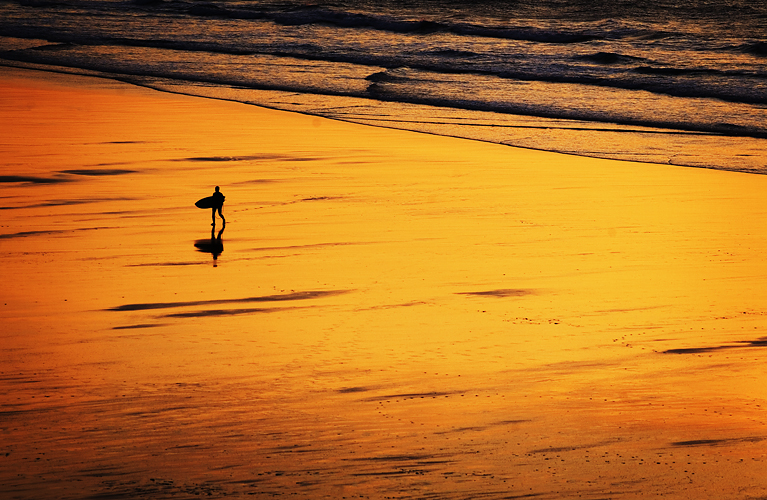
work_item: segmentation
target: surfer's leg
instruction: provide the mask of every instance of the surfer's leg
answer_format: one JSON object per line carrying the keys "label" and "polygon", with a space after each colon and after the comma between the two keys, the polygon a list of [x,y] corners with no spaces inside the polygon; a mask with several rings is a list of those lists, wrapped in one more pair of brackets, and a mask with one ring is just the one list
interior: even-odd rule
{"label": "surfer's leg", "polygon": [[215,219],[216,207],[212,208],[212,225],[215,226]]}
{"label": "surfer's leg", "polygon": [[225,225],[225,219],[222,212],[222,207],[219,207],[218,210],[219,215],[224,223]]}

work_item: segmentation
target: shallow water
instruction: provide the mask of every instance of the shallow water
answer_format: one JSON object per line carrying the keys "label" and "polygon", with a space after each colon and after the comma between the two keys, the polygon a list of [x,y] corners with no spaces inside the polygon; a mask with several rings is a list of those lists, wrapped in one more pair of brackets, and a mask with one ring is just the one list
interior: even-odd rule
{"label": "shallow water", "polygon": [[51,68],[80,73],[95,72],[142,85],[196,95],[215,96],[332,118],[581,155],[760,173],[765,172],[765,153],[767,87],[765,83],[765,4],[756,0],[720,2],[658,0],[651,2],[542,1],[419,2],[417,6],[388,1],[315,3],[248,0],[233,2],[130,2],[77,0],[64,3],[7,1],[0,4],[0,57],[4,64]]}

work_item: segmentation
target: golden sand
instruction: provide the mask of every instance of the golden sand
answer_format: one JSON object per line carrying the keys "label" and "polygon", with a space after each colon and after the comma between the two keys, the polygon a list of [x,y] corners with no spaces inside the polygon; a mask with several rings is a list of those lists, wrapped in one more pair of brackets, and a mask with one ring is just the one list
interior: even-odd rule
{"label": "golden sand", "polygon": [[[0,300],[0,483],[7,498],[181,498],[207,496],[318,498],[763,498],[767,493],[767,309],[764,298],[767,281],[767,178],[747,174],[591,159],[349,124],[232,103],[160,93],[112,81],[0,68],[0,206],[0,254],[3,284]],[[192,205],[218,185],[226,196],[226,227],[210,227],[210,212]]]}

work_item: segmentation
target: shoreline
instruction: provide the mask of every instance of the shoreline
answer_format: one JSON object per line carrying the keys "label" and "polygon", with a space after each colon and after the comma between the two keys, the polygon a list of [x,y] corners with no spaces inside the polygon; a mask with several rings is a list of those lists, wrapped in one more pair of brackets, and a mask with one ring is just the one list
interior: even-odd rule
{"label": "shoreline", "polygon": [[[767,322],[761,292],[767,279],[767,210],[762,202],[767,178],[729,172],[595,159],[359,125],[245,105],[153,91],[118,82],[24,71],[0,74],[0,115],[11,126],[4,131],[0,246],[5,282],[1,311],[0,400],[6,439],[0,450],[0,482],[17,498],[249,496],[259,498],[288,493],[304,498],[435,496],[441,498],[505,498],[532,494],[540,498],[738,498],[767,496],[767,390],[763,384]],[[210,226],[210,213],[192,206],[218,184],[225,195],[226,228]]]}
{"label": "shoreline", "polygon": [[[721,133],[657,127],[528,115],[521,115],[445,107],[429,104],[387,102],[371,98],[317,94],[297,94],[289,91],[239,88],[212,84],[195,85],[199,82],[149,77],[10,60],[4,60],[3,67],[108,79],[160,92],[231,102],[386,129],[401,130],[525,149],[591,158],[728,171],[762,175],[767,174],[767,164],[760,160],[764,137],[744,135],[727,136]],[[440,117],[440,121],[418,121],[409,119],[422,114],[408,109],[412,106],[423,108]],[[525,139],[524,130],[547,130],[553,138],[546,147],[541,144],[549,140],[540,134]],[[639,152],[619,146],[629,141]],[[595,143],[607,148],[603,151],[591,151]],[[700,138],[716,142],[700,145]],[[394,118],[385,118],[395,108]],[[721,151],[714,155],[711,150]]]}

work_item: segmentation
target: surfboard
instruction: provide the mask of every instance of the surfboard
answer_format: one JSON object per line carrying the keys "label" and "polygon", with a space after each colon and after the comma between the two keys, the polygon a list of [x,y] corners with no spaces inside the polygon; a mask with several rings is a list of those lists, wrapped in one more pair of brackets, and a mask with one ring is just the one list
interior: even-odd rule
{"label": "surfboard", "polygon": [[215,202],[213,196],[209,196],[198,200],[195,204],[195,206],[201,209],[209,209],[214,207]]}

